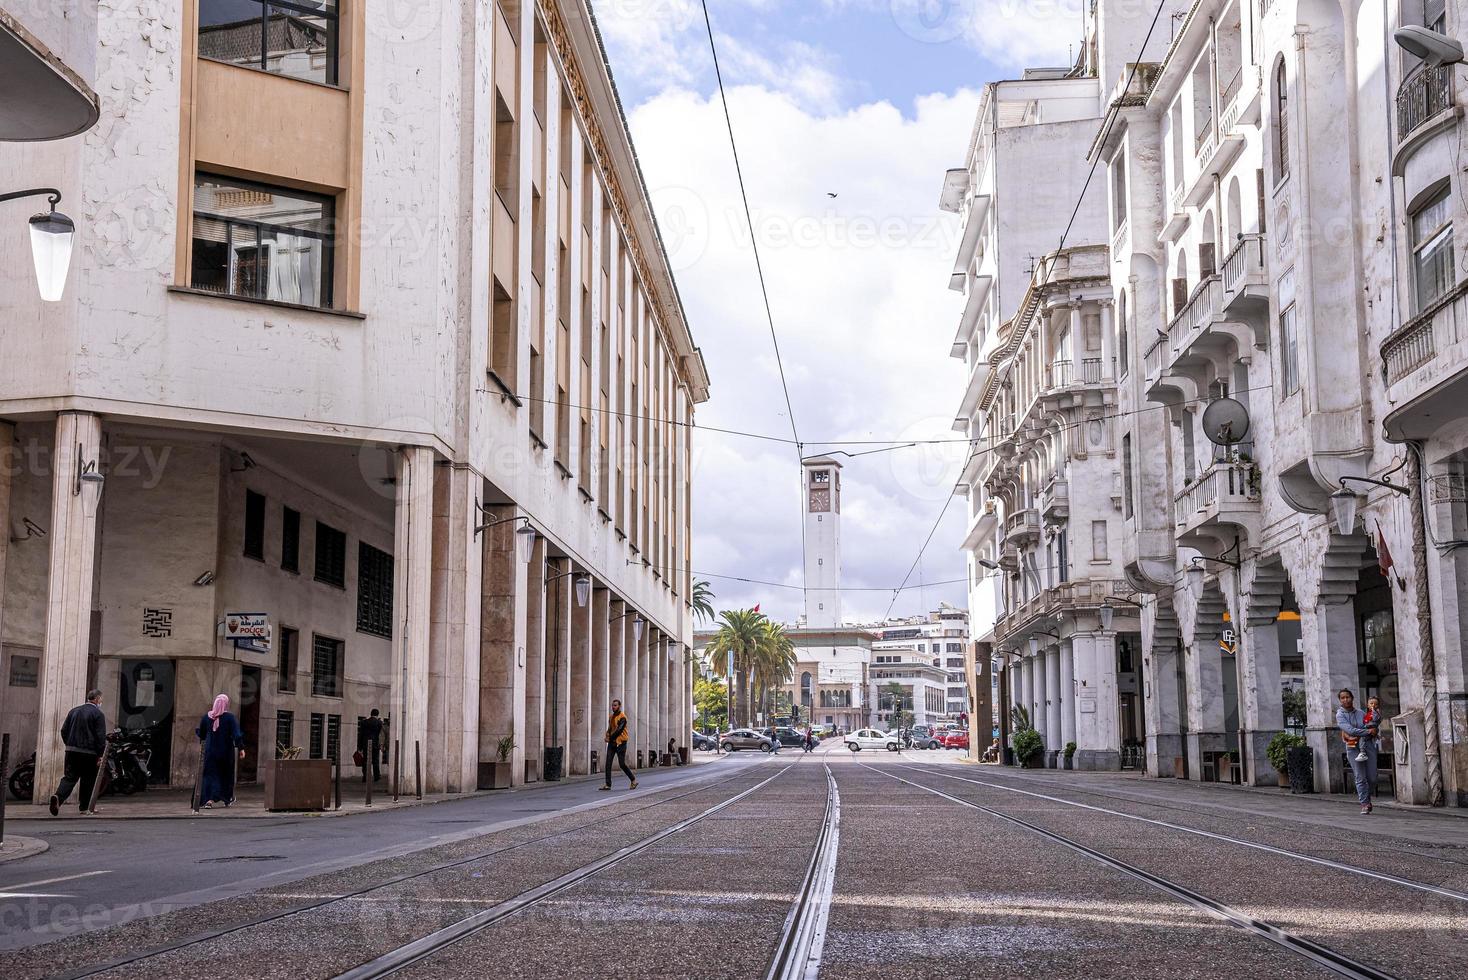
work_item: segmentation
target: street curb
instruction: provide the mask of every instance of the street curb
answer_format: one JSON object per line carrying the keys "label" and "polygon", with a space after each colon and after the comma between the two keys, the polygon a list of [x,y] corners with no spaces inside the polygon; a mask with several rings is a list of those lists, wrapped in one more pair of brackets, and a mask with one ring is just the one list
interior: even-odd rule
{"label": "street curb", "polygon": [[18,836],[8,836],[0,847],[0,863],[22,860],[46,852],[50,847],[49,842],[37,838]]}

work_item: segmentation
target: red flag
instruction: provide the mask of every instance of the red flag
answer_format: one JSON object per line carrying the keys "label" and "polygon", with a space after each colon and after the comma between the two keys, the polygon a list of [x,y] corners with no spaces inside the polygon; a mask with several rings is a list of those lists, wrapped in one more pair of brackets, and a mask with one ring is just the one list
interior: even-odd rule
{"label": "red flag", "polygon": [[[1395,565],[1385,538],[1380,527],[1379,519],[1376,523],[1376,549],[1378,553],[1378,559],[1379,569],[1384,577],[1390,582],[1392,578],[1391,571]],[[1405,578],[1397,577],[1399,587],[1405,588]]]}
{"label": "red flag", "polygon": [[760,604],[756,604],[752,610],[755,614],[760,612]]}

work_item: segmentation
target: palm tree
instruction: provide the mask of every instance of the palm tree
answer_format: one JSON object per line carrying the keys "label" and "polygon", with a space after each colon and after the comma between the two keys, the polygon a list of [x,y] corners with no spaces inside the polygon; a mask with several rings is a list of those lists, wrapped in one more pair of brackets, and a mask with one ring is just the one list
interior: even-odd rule
{"label": "palm tree", "polygon": [[[730,727],[735,725],[735,705],[747,700],[749,686],[748,675],[762,645],[767,642],[766,617],[752,609],[724,610],[720,615],[721,622],[707,649],[714,671],[727,680],[730,694]],[[736,702],[734,695],[737,680],[741,700]]]}
{"label": "palm tree", "polygon": [[766,704],[766,718],[770,719],[769,698],[793,678],[796,659],[793,643],[782,625],[766,618],[763,624],[764,635],[753,667],[761,693],[761,701]]}
{"label": "palm tree", "polygon": [[712,605],[714,597],[709,581],[699,580],[693,583],[690,603],[695,621],[700,623],[712,621],[717,617]]}

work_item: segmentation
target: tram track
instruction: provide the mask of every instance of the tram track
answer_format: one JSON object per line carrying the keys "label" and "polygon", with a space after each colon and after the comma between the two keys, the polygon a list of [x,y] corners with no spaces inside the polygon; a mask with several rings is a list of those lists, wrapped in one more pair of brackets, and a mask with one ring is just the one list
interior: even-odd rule
{"label": "tram track", "polygon": [[[955,804],[982,812],[1041,837],[1162,892],[1179,901],[1299,956],[1339,976],[1354,980],[1393,980],[1393,975],[1332,948],[1244,912],[1233,906],[1158,874],[1104,852],[1065,835],[989,806],[946,793],[940,789],[858,761],[863,768]],[[902,765],[902,769],[913,769],[924,775],[945,775]]]}
{"label": "tram track", "polygon": [[[552,842],[588,830],[584,824],[479,851],[469,855],[396,875],[353,890],[318,898],[313,897],[281,909],[254,916],[69,971],[56,974],[57,980],[80,980],[214,942],[244,931],[368,897],[373,893],[429,876]],[[713,790],[730,782],[750,776],[744,769],[714,779],[700,782],[696,787],[613,814],[611,819],[622,820]],[[757,785],[765,785],[773,776]]]}
{"label": "tram track", "polygon": [[1289,849],[1175,823],[1023,789],[987,779],[978,779],[911,765],[902,765],[904,769],[928,775],[941,777],[1004,792],[1026,796],[1075,808],[1130,820],[1239,846],[1376,880],[1382,883],[1395,885],[1462,902],[1468,903],[1468,893],[1383,872],[1376,871]]}

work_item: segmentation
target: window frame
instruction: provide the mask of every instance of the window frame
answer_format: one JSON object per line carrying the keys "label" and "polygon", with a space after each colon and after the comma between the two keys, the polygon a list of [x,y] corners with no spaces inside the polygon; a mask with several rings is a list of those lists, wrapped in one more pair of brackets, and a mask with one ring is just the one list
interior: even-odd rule
{"label": "window frame", "polygon": [[[347,533],[318,519],[316,523],[315,550],[313,565],[313,577],[314,581],[339,589],[345,589],[346,577]],[[323,574],[323,530],[339,536],[341,548],[340,580]],[[335,568],[327,568],[326,573],[334,572]]]}
{"label": "window frame", "polygon": [[261,562],[265,560],[264,550],[266,513],[268,501],[265,495],[247,488],[245,492],[242,553],[245,558]]}
{"label": "window frame", "polygon": [[284,571],[294,574],[300,574],[300,541],[301,513],[293,508],[283,505],[282,515],[281,542],[282,546],[280,567]]}
{"label": "window frame", "polygon": [[[1438,189],[1424,196],[1421,203],[1408,214],[1408,245],[1410,264],[1410,290],[1411,314],[1415,316],[1453,290],[1456,271],[1453,250],[1453,215],[1449,184],[1445,181]],[[1446,256],[1446,275],[1437,292],[1424,298],[1422,255]],[[1418,241],[1417,221],[1426,211],[1443,204],[1444,219],[1431,229],[1422,242]]]}
{"label": "window frame", "polygon": [[[296,0],[243,0],[260,5],[261,11],[259,22],[259,64],[246,64],[212,57],[202,52],[203,18],[205,0],[199,0],[198,21],[196,32],[196,47],[199,59],[314,85],[342,89],[341,79],[343,62],[342,39],[342,6],[349,0],[333,0],[331,9],[315,8]],[[269,27],[268,20],[271,7],[279,8],[290,13],[320,17],[331,21],[325,79],[319,80],[272,70],[266,67],[270,54],[268,47]]]}
{"label": "window frame", "polygon": [[296,679],[299,668],[299,629],[282,626],[277,657],[277,693],[296,693],[297,689]]}
{"label": "window frame", "polygon": [[[312,697],[341,700],[344,696],[345,641],[328,635],[312,632],[312,658],[311,665],[312,687],[311,691]],[[326,676],[317,670],[317,659],[318,645],[322,643],[334,644],[335,663],[329,686],[323,682]]]}
{"label": "window frame", "polygon": [[[392,638],[395,563],[393,555],[360,539],[357,576],[357,607],[356,630],[361,633],[386,639]],[[385,582],[381,580],[385,570]]]}

